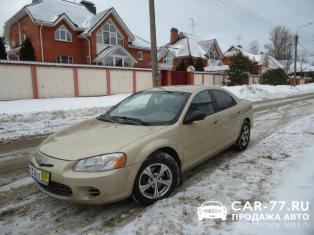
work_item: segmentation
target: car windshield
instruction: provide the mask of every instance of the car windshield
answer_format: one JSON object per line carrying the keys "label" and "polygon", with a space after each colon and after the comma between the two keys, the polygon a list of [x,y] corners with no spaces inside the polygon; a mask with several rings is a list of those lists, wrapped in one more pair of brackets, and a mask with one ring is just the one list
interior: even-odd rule
{"label": "car windshield", "polygon": [[146,91],[144,92],[136,93],[123,101],[106,114],[97,118],[100,120],[124,124],[139,125],[170,125],[176,122],[178,119],[190,95],[191,94],[183,92],[161,91]]}

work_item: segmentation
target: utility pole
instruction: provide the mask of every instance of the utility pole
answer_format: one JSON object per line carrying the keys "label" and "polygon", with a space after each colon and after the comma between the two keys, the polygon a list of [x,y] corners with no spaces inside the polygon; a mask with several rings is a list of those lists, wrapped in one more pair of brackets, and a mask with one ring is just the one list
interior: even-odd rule
{"label": "utility pole", "polygon": [[150,22],[150,26],[151,44],[151,54],[152,72],[152,81],[153,87],[157,87],[158,85],[158,70],[157,51],[156,32],[155,13],[155,9],[154,0],[149,0],[149,4]]}
{"label": "utility pole", "polygon": [[298,35],[296,32],[295,39],[295,48],[294,63],[294,74],[293,78],[292,85],[295,85],[296,81],[296,77],[297,63],[297,53],[298,39]]}
{"label": "utility pole", "polygon": [[299,30],[301,30],[303,28],[313,25],[313,22],[311,22],[309,23],[301,26],[296,30],[295,39],[295,49],[294,64],[294,73],[293,78],[292,85],[295,85],[296,83],[296,78],[297,62],[297,49],[299,37],[298,34]]}

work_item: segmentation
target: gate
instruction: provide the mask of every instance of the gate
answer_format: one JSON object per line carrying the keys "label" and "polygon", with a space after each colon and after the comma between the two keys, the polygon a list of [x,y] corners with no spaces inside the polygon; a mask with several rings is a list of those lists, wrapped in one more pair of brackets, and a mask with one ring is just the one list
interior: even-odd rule
{"label": "gate", "polygon": [[176,71],[172,71],[171,74],[171,85],[185,85],[189,84],[187,82],[187,72]]}

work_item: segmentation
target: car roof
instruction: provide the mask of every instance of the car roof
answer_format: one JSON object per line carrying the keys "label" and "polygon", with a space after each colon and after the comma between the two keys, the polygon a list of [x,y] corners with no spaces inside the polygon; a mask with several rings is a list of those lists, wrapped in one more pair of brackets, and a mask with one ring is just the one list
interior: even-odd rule
{"label": "car roof", "polygon": [[220,88],[216,86],[202,85],[179,85],[175,86],[165,86],[148,89],[147,91],[174,91],[183,92],[192,93],[203,90],[209,89],[213,89],[213,88],[217,89],[221,89]]}

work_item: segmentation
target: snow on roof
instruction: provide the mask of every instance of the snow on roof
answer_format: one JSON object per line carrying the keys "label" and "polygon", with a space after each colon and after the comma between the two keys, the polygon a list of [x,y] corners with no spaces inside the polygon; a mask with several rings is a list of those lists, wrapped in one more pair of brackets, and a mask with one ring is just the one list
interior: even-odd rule
{"label": "snow on roof", "polygon": [[61,15],[65,14],[76,26],[80,27],[84,23],[87,18],[94,15],[83,5],[72,2],[60,0],[41,0],[39,3],[26,6],[26,9],[33,19],[37,21],[53,24]]}
{"label": "snow on roof", "polygon": [[150,43],[139,37],[135,39],[133,35],[113,7],[101,12],[97,14],[94,14],[87,9],[84,5],[65,0],[41,0],[36,3],[32,3],[27,5],[20,10],[16,15],[8,20],[5,25],[5,34],[9,36],[9,31],[11,26],[16,20],[17,17],[20,18],[28,13],[32,20],[38,23],[41,23],[49,25],[53,25],[59,22],[59,20],[63,19],[67,20],[70,25],[74,30],[83,31],[81,36],[85,36],[87,34],[105,17],[111,12],[117,20],[124,29],[129,36],[129,40],[131,41],[135,40],[133,47],[150,48]]}
{"label": "snow on roof", "polygon": [[204,49],[199,43],[201,39],[194,35],[189,34],[185,33],[180,33],[180,39],[176,42],[173,44],[167,44],[166,46],[171,52],[175,57],[186,57],[190,56],[195,57],[202,58],[206,59],[206,55],[207,51],[204,50]]}
{"label": "snow on roof", "polygon": [[219,65],[217,66],[208,66],[204,68],[205,71],[210,72],[221,72],[228,71],[229,69],[229,65]]}
{"label": "snow on roof", "polygon": [[81,34],[85,34],[89,32],[97,23],[101,21],[101,19],[105,16],[110,12],[111,8],[94,15],[93,14],[89,16],[88,16],[82,24],[81,23],[82,28],[85,28],[84,32]]}
{"label": "snow on roof", "polygon": [[105,57],[109,55],[118,50],[122,51],[120,52],[126,55],[135,63],[137,63],[136,59],[126,50],[121,46],[119,45],[117,46],[109,46],[107,47],[102,51],[98,54],[94,60],[94,62],[102,62]]}
{"label": "snow on roof", "polygon": [[224,65],[222,61],[220,60],[209,60],[208,66],[204,68],[205,71],[212,72],[219,72],[228,71],[229,69],[229,65]]}
{"label": "snow on roof", "polygon": [[283,69],[286,67],[283,65],[277,60],[273,57],[271,56],[267,56],[267,63],[269,68],[272,69],[276,69],[280,68]]}
{"label": "snow on roof", "polygon": [[207,51],[211,48],[215,41],[215,39],[211,39],[209,40],[199,41],[199,43],[205,51]]}
{"label": "snow on roof", "polygon": [[132,43],[131,42],[130,46],[137,48],[149,49],[150,51],[151,47],[151,44],[149,42],[142,38],[138,36],[133,34],[135,38],[134,42],[133,40]]}
{"label": "snow on roof", "polygon": [[237,53],[241,53],[245,56],[249,58],[251,61],[255,62],[259,65],[263,65],[265,61],[265,55],[263,54],[253,54],[246,52],[239,46],[231,46],[224,54],[225,57],[231,57],[237,54]]}

